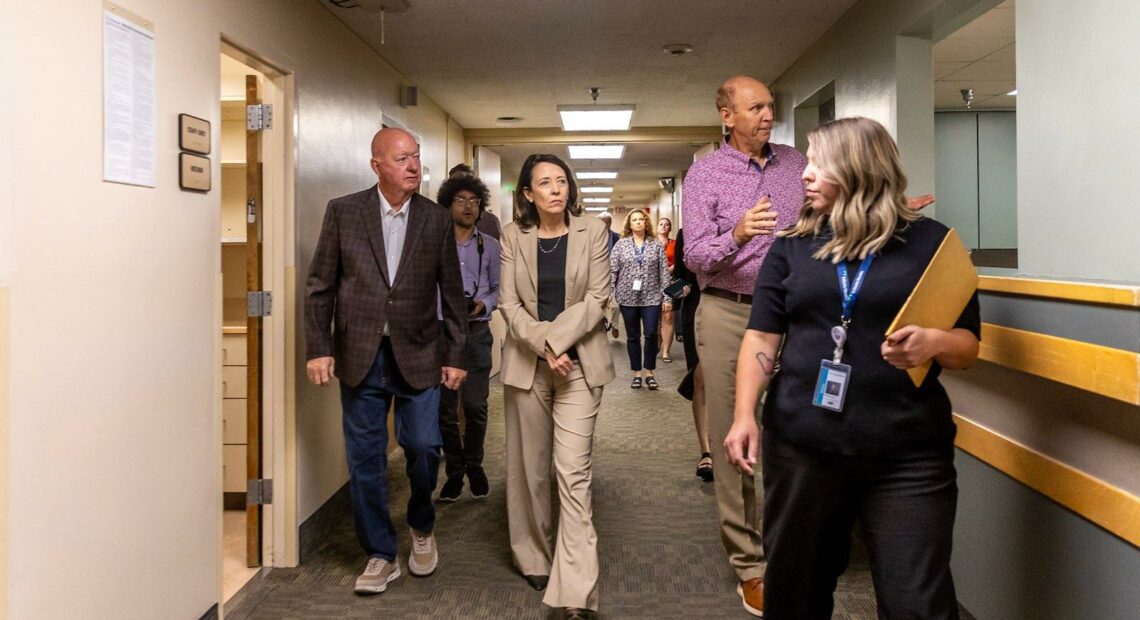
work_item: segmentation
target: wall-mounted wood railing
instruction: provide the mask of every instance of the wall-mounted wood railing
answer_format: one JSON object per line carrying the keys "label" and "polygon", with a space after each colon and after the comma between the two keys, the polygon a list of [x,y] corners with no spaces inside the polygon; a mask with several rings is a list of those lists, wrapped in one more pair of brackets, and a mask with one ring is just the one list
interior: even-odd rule
{"label": "wall-mounted wood railing", "polygon": [[990,276],[979,276],[979,290],[996,293],[1099,304],[1132,307],[1140,307],[1140,287],[1135,286],[1044,280],[1038,279]]}
{"label": "wall-mounted wood railing", "polygon": [[1071,510],[1135,546],[1140,547],[1140,497],[1091,476],[1057,460],[1020,444],[972,421],[955,414],[954,418],[958,429],[956,440],[957,447]]}
{"label": "wall-mounted wood railing", "polygon": [[[987,323],[982,328],[980,359],[1135,405],[1140,405],[1140,353]],[[978,283],[981,291],[1103,305],[1140,307],[1140,287],[983,276]]]}

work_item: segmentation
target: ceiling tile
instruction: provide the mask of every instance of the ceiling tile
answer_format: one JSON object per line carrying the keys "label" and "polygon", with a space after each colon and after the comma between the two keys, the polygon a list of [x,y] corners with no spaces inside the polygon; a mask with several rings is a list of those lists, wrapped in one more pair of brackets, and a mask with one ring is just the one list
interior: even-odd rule
{"label": "ceiling tile", "polygon": [[955,72],[971,64],[967,62],[934,62],[934,79],[939,80],[949,76]]}
{"label": "ceiling tile", "polygon": [[971,62],[976,61],[1013,43],[1014,39],[1009,37],[977,39],[957,38],[948,38],[935,43],[933,51],[934,62]]}
{"label": "ceiling tile", "polygon": [[980,61],[969,64],[938,81],[1015,81],[1015,67],[1012,61],[991,62],[987,61]]}
{"label": "ceiling tile", "polygon": [[1011,38],[1015,36],[1014,9],[995,8],[987,12],[949,36],[949,38]]}
{"label": "ceiling tile", "polygon": [[[339,9],[322,0],[324,6],[466,128],[494,127],[496,116],[522,116],[521,127],[557,127],[556,104],[588,102],[587,88],[602,87],[598,103],[632,103],[638,106],[634,126],[682,126],[715,125],[720,122],[712,101],[716,87],[729,75],[743,73],[773,81],[836,23],[857,0],[799,0],[795,3],[734,0],[581,0],[574,2],[547,0],[487,0],[479,3],[454,0],[416,0],[408,11],[386,15],[384,46],[380,44],[380,19],[359,9]],[[692,54],[676,57],[663,53],[662,45],[684,42],[695,47]]]}

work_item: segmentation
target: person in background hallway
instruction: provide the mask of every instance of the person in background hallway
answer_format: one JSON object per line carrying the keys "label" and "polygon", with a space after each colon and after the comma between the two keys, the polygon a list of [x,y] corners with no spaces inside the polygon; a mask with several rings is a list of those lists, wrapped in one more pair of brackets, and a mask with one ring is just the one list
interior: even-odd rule
{"label": "person in background hallway", "polygon": [[612,230],[612,215],[607,211],[598,214],[597,217],[605,223],[608,235],[607,239],[608,245],[608,250],[612,251],[614,244],[620,239],[620,235],[616,232]]}
{"label": "person in background hallway", "polygon": [[[467,377],[458,391],[445,388],[441,391],[439,417],[446,465],[446,478],[439,495],[440,502],[456,501],[462,493],[465,475],[469,482],[472,496],[482,498],[489,494],[489,483],[482,466],[487,419],[487,404],[492,357],[493,337],[490,328],[491,317],[498,304],[500,272],[500,244],[496,239],[476,229],[477,222],[487,215],[484,209],[489,197],[489,190],[477,177],[470,175],[452,175],[442,185],[437,196],[440,205],[449,206],[454,223],[456,244],[466,301],[468,333],[466,348]],[[460,401],[463,409],[464,431],[460,433],[459,414]]]}
{"label": "person in background hallway", "polygon": [[[481,202],[482,212],[476,224],[476,229],[481,233],[498,241],[501,235],[501,224],[499,219],[494,213],[487,210],[490,205],[490,198],[488,193],[486,198]],[[447,175],[449,179],[459,175],[465,175],[477,178],[473,169],[468,165],[463,162],[452,167]]]}
{"label": "person in background hallway", "polygon": [[687,398],[691,401],[695,428],[701,453],[696,470],[696,475],[706,482],[714,480],[714,474],[707,427],[707,412],[704,385],[703,372],[700,367],[693,321],[700,299],[700,293],[695,276],[687,267],[683,259],[684,245],[684,232],[682,228],[677,233],[675,241],[675,252],[678,259],[674,265],[673,276],[685,282],[684,295],[679,301],[680,308],[677,313],[683,334],[682,343],[684,348],[686,365],[689,377],[683,383],[689,383]]}
{"label": "person in background hallway", "polygon": [[[675,322],[674,317],[674,300],[667,295],[661,307],[661,320],[659,336],[659,348],[663,362],[672,363],[670,353],[674,335]],[[658,219],[656,237],[659,243],[663,246],[669,273],[673,274],[675,261],[674,250],[675,246],[674,241],[670,237],[672,226],[671,222],[667,217]],[[672,278],[665,280],[664,286],[668,286]]]}
{"label": "person in background hallway", "polygon": [[[626,217],[621,238],[615,245],[610,255],[611,283],[615,300],[620,307],[627,335],[627,351],[634,376],[630,388],[641,389],[643,379],[649,390],[657,390],[659,386],[653,374],[656,363],[661,305],[667,297],[662,291],[670,280],[664,248],[651,233],[652,223],[648,214],[641,210],[633,210]],[[642,340],[642,328],[644,328],[644,347]]]}
{"label": "person in background hallway", "polygon": [[432,495],[437,481],[441,442],[439,426],[439,386],[457,390],[464,379],[467,320],[451,216],[417,191],[421,172],[419,147],[410,133],[397,129],[382,129],[371,140],[371,168],[378,178],[377,186],[329,201],[307,281],[305,313],[307,376],[313,384],[324,386],[334,377],[339,379],[350,487],[357,536],[370,560],[355,584],[357,594],[381,593],[400,573],[396,534],[388,509],[387,414],[394,398],[398,444],[404,449],[411,493],[406,513],[413,543],[407,566],[414,575],[431,575],[438,563]]}
{"label": "person in background hallway", "polygon": [[[572,170],[554,155],[531,155],[523,164],[516,190],[515,220],[503,229],[500,309],[508,328],[503,354],[503,372],[506,436],[508,526],[514,563],[534,589],[546,589],[544,604],[564,610],[564,618],[593,618],[599,605],[597,535],[593,525],[591,488],[593,435],[604,387],[616,376],[602,320],[610,290],[606,227],[600,219],[582,216]],[[560,509],[557,532],[553,532],[549,475],[553,459]]]}
{"label": "person in background hallway", "polygon": [[[607,318],[606,323],[608,327],[607,329],[615,340],[620,337],[620,333],[617,325],[620,317],[620,309],[615,303],[607,312]],[[620,235],[616,232],[612,230],[612,215],[607,211],[598,214],[597,217],[603,221],[607,227],[608,239],[608,251],[611,252],[615,243],[620,239]]]}
{"label": "person in background hallway", "polygon": [[[950,568],[951,542],[957,499],[951,402],[938,380],[942,368],[967,368],[977,360],[980,319],[976,293],[951,330],[906,325],[883,337],[949,230],[907,206],[905,178],[894,141],[881,124],[861,117],[826,122],[809,133],[808,166],[803,175],[808,200],[797,224],[776,239],[756,281],[748,329],[738,352],[736,417],[725,443],[729,461],[748,475],[753,469],[761,441],[765,499],[764,540],[768,556],[766,612],[769,618],[831,618],[836,582],[847,566],[853,525],[858,520],[869,554],[879,618],[957,619],[958,609]],[[919,388],[904,370],[929,361],[935,362]],[[767,391],[760,442],[754,411],[760,391]],[[822,366],[839,362],[847,368],[842,388]]]}
{"label": "person in background hallway", "polygon": [[[747,326],[752,287],[772,240],[771,233],[794,224],[805,196],[800,177],[807,161],[794,147],[769,143],[773,121],[773,98],[767,86],[750,77],[738,76],[725,81],[717,91],[716,105],[728,132],[719,149],[694,163],[684,181],[682,204],[686,235],[684,261],[696,276],[702,293],[696,316],[696,336],[705,389],[710,442],[719,446],[724,440],[732,423],[735,398],[735,354]],[[713,463],[722,541],[740,583],[739,590],[745,609],[756,616],[763,615],[765,565],[754,476],[744,476],[726,460],[722,449],[713,450]]]}

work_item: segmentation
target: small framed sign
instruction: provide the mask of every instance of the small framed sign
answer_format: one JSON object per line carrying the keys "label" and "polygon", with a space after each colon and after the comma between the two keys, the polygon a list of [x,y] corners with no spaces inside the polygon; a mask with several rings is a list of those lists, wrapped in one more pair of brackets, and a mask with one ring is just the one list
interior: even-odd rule
{"label": "small framed sign", "polygon": [[180,153],[179,179],[180,189],[201,192],[208,192],[212,189],[211,172],[211,163],[209,158],[187,153]]}
{"label": "small framed sign", "polygon": [[179,114],[179,146],[181,150],[205,155],[210,153],[211,147],[211,127],[209,121],[186,114]]}

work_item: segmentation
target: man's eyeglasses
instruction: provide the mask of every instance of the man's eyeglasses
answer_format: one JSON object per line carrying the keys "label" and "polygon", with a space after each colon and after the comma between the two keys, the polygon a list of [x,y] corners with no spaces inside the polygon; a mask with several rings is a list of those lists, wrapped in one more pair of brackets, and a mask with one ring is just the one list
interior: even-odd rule
{"label": "man's eyeglasses", "polygon": [[481,198],[474,198],[466,199],[461,197],[457,197],[453,199],[452,204],[454,206],[466,207],[467,206],[479,207],[481,203]]}

